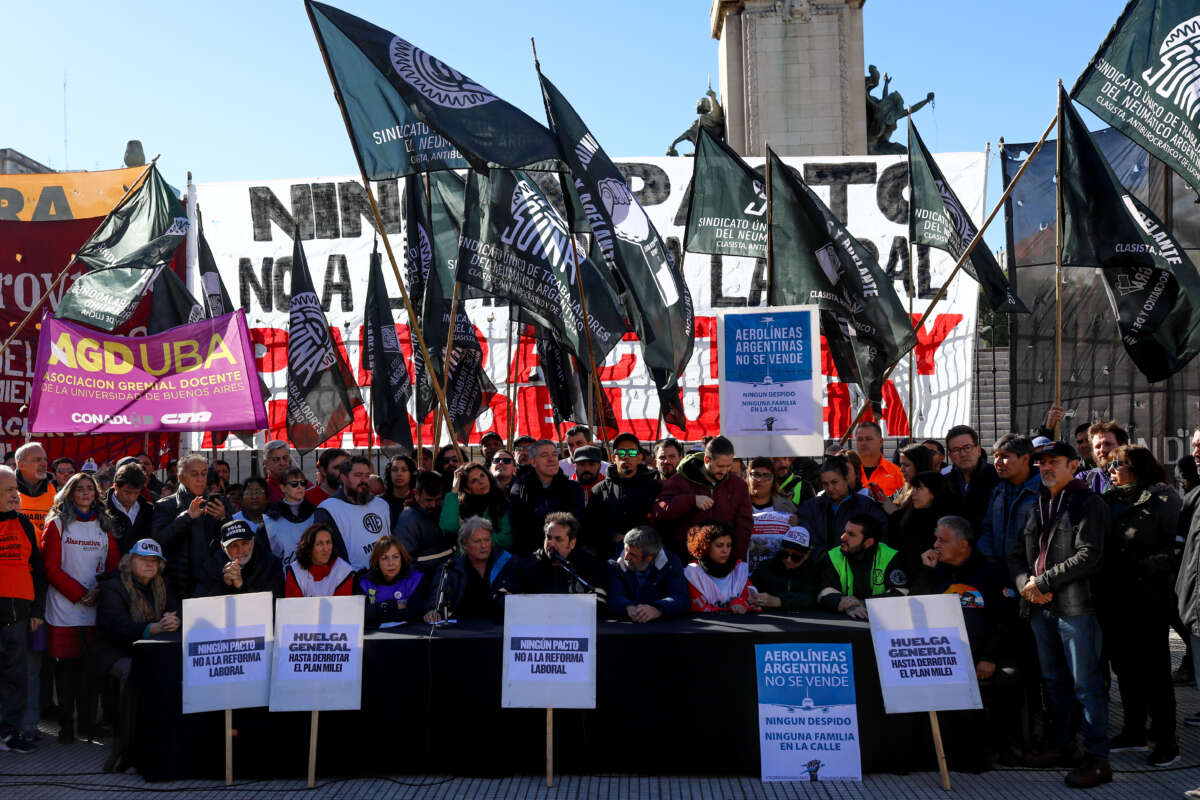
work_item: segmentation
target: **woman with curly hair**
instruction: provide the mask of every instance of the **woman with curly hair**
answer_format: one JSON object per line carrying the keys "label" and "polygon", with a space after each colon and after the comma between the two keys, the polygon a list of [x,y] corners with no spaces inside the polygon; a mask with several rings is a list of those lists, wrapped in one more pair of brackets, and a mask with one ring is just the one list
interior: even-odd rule
{"label": "woman with curly hair", "polygon": [[385,624],[396,624],[420,618],[424,610],[424,573],[413,569],[411,556],[396,537],[386,535],[380,537],[373,547],[367,568],[359,573],[353,587],[354,593],[364,595],[366,599],[365,620],[367,627],[379,627]]}
{"label": "woman with curly hair", "polygon": [[327,523],[316,522],[304,531],[297,546],[295,559],[289,566],[285,575],[285,598],[311,597],[348,596],[352,594],[354,579],[354,571],[350,564],[334,552],[332,529]]}
{"label": "woman with curly hair", "polygon": [[75,473],[57,494],[45,522],[42,549],[49,590],[47,596],[48,652],[54,663],[55,678],[61,711],[59,743],[68,744],[74,741],[76,709],[82,738],[95,741],[99,737],[94,729],[97,690],[86,666],[90,657],[95,630],[98,576],[117,567],[121,555],[113,533],[113,525],[101,501],[98,484],[89,473]]}
{"label": "woman with curly hair", "polygon": [[463,521],[476,516],[486,519],[493,525],[493,542],[495,546],[507,550],[512,547],[512,533],[508,507],[508,497],[498,486],[495,479],[485,467],[478,463],[471,463],[458,468],[455,478],[455,491],[445,495],[439,525],[448,538],[457,534]]}
{"label": "woman with curly hair", "polygon": [[410,455],[398,454],[389,459],[385,477],[385,488],[382,496],[388,504],[390,512],[390,521],[389,530],[393,529],[398,518],[404,509],[415,502],[413,492],[415,477],[418,472],[416,462]]}
{"label": "woman with curly hair", "polygon": [[685,577],[688,583],[691,610],[703,612],[729,612],[741,614],[757,610],[749,604],[750,585],[748,565],[732,556],[733,534],[728,526],[718,521],[692,527],[689,531],[687,541],[688,551],[697,560],[685,568]]}

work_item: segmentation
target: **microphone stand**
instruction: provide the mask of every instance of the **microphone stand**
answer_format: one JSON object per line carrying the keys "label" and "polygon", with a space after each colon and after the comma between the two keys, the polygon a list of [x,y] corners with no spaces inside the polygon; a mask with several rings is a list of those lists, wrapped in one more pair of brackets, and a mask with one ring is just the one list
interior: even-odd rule
{"label": "microphone stand", "polygon": [[595,588],[587,580],[582,577],[569,561],[555,550],[551,549],[548,553],[553,561],[555,562],[563,569],[577,582],[584,587],[587,593],[595,593]]}
{"label": "microphone stand", "polygon": [[435,608],[438,618],[432,623],[430,623],[432,627],[443,627],[456,624],[457,620],[451,619],[446,607],[445,588],[446,578],[451,561],[447,560],[442,566],[440,573]]}

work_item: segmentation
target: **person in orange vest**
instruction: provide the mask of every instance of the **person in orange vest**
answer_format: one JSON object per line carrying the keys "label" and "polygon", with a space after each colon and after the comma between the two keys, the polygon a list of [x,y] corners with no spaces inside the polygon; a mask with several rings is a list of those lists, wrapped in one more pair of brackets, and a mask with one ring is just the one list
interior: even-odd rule
{"label": "person in orange vest", "polygon": [[17,450],[15,455],[17,474],[17,483],[20,496],[19,512],[27,517],[33,525],[40,542],[46,517],[54,501],[56,491],[50,480],[48,470],[48,459],[42,445],[30,442],[23,445]]}
{"label": "person in orange vest", "polygon": [[855,437],[857,452],[862,465],[860,473],[860,485],[868,490],[872,498],[879,502],[891,497],[904,486],[905,480],[898,466],[883,457],[883,439],[881,426],[872,421],[864,421],[857,427]]}

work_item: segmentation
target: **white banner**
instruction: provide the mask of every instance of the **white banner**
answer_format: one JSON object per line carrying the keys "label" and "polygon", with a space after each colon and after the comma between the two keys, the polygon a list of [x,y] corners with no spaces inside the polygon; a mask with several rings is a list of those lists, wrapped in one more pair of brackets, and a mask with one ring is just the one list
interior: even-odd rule
{"label": "white banner", "polygon": [[923,711],[980,709],[982,704],[959,597],[956,593],[888,598],[867,599],[868,616],[886,711],[890,714]]}
{"label": "white banner", "polygon": [[502,708],[595,708],[596,680],[596,596],[592,594],[576,595],[508,595],[505,599],[504,628],[502,650]]}
{"label": "white banner", "polygon": [[361,596],[279,599],[276,604],[276,660],[270,695],[270,710],[275,711],[318,710],[357,710],[361,707],[362,658],[365,597]]}
{"label": "white banner", "polygon": [[268,705],[270,668],[274,637],[272,620],[273,596],[268,592],[250,594],[184,599],[182,609],[183,713],[261,706]]}
{"label": "white banner", "polygon": [[[362,385],[368,381],[359,364],[369,256],[373,245],[374,222],[358,178],[336,177],[197,184],[205,232],[232,301],[246,310],[259,357],[259,366],[271,391],[269,410],[274,435],[282,435],[285,416],[287,323],[293,224],[298,223],[315,285],[337,343]],[[875,250],[905,303],[911,251],[907,239],[907,162],[904,156],[786,158],[865,246]],[[930,322],[919,329],[914,372],[915,435],[940,437],[952,424],[969,422],[973,371],[973,345],[978,287],[968,276],[958,277]],[[682,380],[688,440],[718,433],[716,310],[764,304],[766,263],[749,258],[687,254],[682,265],[696,311],[696,346]],[[514,354],[521,352],[513,375],[519,387],[517,408],[519,432],[554,439],[547,390],[529,374],[537,362],[532,340],[509,350],[507,308],[472,300],[466,307],[482,341],[488,375],[501,392],[478,420],[471,441],[487,430],[505,430],[508,410],[502,392]],[[623,159],[618,164],[668,246],[677,250],[684,234],[692,158]],[[659,426],[657,397],[632,334],[609,354],[601,375],[621,427],[647,440],[666,434]],[[981,152],[937,155],[937,161],[975,221],[982,222],[986,157]],[[839,435],[857,410],[861,393],[836,378],[830,358],[822,357],[826,434]],[[910,434],[908,359],[901,361],[884,390],[884,427],[889,436]],[[917,249],[915,314],[920,315],[954,264],[942,251]],[[393,181],[376,184],[376,193],[394,253],[401,260],[403,245],[400,183]],[[390,267],[384,271],[406,355],[411,356],[404,312]],[[341,445],[366,447],[366,405]]]}

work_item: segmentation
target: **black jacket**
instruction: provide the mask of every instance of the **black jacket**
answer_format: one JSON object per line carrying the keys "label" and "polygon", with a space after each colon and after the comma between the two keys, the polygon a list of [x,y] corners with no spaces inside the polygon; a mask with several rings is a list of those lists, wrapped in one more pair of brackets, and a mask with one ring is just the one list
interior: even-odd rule
{"label": "black jacket", "polygon": [[224,549],[218,547],[206,562],[203,577],[197,588],[198,596],[206,597],[233,594],[247,594],[259,592],[270,592],[277,598],[282,597],[284,592],[284,581],[282,563],[260,540],[256,539],[251,558],[242,570],[243,586],[239,589],[225,583],[223,569],[230,560]]}
{"label": "black jacket", "polygon": [[400,514],[393,529],[393,534],[401,543],[414,561],[414,568],[433,574],[454,552],[454,542],[440,526],[440,510],[431,515],[418,506],[414,505],[407,508]]}
{"label": "black jacket", "polygon": [[977,535],[981,529],[983,519],[986,515],[990,506],[992,491],[1000,481],[994,467],[981,455],[971,475],[970,483],[963,486],[961,474],[956,468],[952,468],[951,473],[946,476],[954,492],[961,500],[961,514],[969,521]]}
{"label": "black jacket", "polygon": [[786,612],[809,611],[817,608],[817,595],[822,583],[828,555],[826,551],[812,550],[809,556],[799,568],[790,569],[785,566],[782,557],[777,553],[770,559],[759,564],[751,576],[751,583],[759,592],[778,597],[781,601],[780,611]]}
{"label": "black jacket", "polygon": [[220,520],[203,513],[193,521],[188,514],[188,507],[195,496],[181,484],[174,495],[155,502],[152,526],[152,536],[163,548],[167,563],[166,579],[173,594],[180,599],[198,596],[197,587],[205,578],[205,565],[215,553],[224,554],[219,547],[221,525],[230,521],[228,500],[221,498],[226,510],[225,518]]}
{"label": "black jacket", "polygon": [[547,486],[543,486],[538,474],[532,471],[514,480],[510,493],[509,513],[512,529],[514,555],[523,556],[531,555],[542,545],[544,520],[549,513],[559,511],[573,513],[578,521],[583,518],[585,504],[582,487],[559,470]]}
{"label": "black jacket", "polygon": [[1127,494],[1119,487],[1111,487],[1103,496],[1113,520],[1104,547],[1105,556],[1099,576],[1093,583],[1098,610],[1106,615],[1123,616],[1132,615],[1145,619],[1147,614],[1170,615],[1175,606],[1175,570],[1173,550],[1182,500],[1174,489],[1162,482]]}
{"label": "black jacket", "polygon": [[[116,661],[123,657],[132,656],[134,643],[143,637],[147,622],[135,622],[132,616],[130,595],[122,582],[119,569],[100,576],[98,580],[97,611],[97,623],[94,648],[95,670],[98,675],[106,675]],[[164,611],[179,611],[178,602],[167,585]],[[134,580],[135,591],[144,591],[149,605],[153,606],[153,594],[149,585],[143,587]]]}
{"label": "black jacket", "polygon": [[954,586],[959,596],[972,654],[976,662],[985,661],[996,663],[1015,660],[1020,654],[1019,627],[1019,597],[1001,564],[985,557],[976,550],[972,550],[970,557],[962,564],[956,567],[940,562],[933,568],[922,566],[914,583],[913,594],[935,594],[948,593]]}
{"label": "black jacket", "polygon": [[591,488],[591,495],[582,521],[582,544],[602,559],[610,558],[619,550],[625,533],[638,526],[648,524],[653,505],[662,489],[662,483],[644,466],[640,466],[634,476],[628,479],[621,478],[615,467],[610,467],[607,477]]}
{"label": "black jacket", "polygon": [[106,494],[105,504],[113,523],[113,534],[122,555],[128,552],[136,542],[144,538],[152,538],[154,506],[139,493],[136,500],[138,511],[135,521],[131,523],[129,518],[114,498],[114,489],[110,488]]}
{"label": "black jacket", "polygon": [[[444,563],[442,567],[430,583],[426,601],[426,610],[434,610],[440,597],[444,597],[445,604],[455,616],[461,618],[483,617],[498,623],[503,620],[504,602],[505,595],[519,593],[518,558],[502,550],[494,548],[483,577],[476,572],[466,555],[461,555]],[[481,602],[469,606],[464,603],[469,594]]]}
{"label": "black jacket", "polygon": [[887,517],[880,505],[870,498],[853,492],[843,500],[836,513],[833,512],[833,505],[828,495],[822,494],[807,501],[799,508],[797,513],[799,524],[807,529],[811,536],[811,545],[814,550],[828,550],[839,546],[840,538],[846,523],[854,516],[860,513],[866,513],[878,519],[883,530],[887,530]]}
{"label": "black jacket", "polygon": [[[578,582],[561,563],[547,555],[543,548],[536,551],[533,557],[522,560],[518,568],[520,592],[534,594],[550,594],[587,593],[587,589]],[[602,608],[607,595],[606,564],[578,545],[572,551],[567,559],[572,569],[591,586],[598,597],[598,606]]]}

